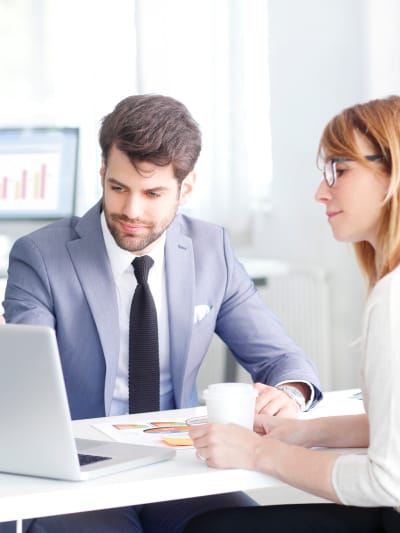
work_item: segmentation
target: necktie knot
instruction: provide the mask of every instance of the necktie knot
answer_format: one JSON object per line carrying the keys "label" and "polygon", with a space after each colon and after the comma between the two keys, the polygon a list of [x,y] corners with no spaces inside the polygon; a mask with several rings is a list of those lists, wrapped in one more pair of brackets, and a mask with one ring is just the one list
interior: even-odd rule
{"label": "necktie knot", "polygon": [[138,284],[147,283],[149,271],[154,263],[154,261],[150,256],[146,255],[144,256],[136,257],[132,262],[133,267],[135,276]]}

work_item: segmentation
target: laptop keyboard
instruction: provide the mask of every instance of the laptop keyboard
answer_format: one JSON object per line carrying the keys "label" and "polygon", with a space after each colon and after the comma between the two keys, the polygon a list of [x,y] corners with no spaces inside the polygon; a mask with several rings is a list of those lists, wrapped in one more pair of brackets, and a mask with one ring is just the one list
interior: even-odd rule
{"label": "laptop keyboard", "polygon": [[79,453],[78,456],[80,466],[82,466],[101,461],[108,460],[106,459],[111,459],[110,457],[91,455]]}

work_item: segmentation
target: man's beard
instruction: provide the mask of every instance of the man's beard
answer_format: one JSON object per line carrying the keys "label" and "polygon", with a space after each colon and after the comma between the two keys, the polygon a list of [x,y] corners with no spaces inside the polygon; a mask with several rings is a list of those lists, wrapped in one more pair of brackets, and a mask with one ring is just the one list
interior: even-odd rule
{"label": "man's beard", "polygon": [[[139,219],[134,219],[132,220],[123,215],[111,214],[104,209],[107,225],[115,241],[119,247],[130,252],[140,252],[148,247],[153,243],[158,240],[174,219],[177,211],[177,209],[169,216],[160,221],[158,225],[145,223]],[[147,234],[140,236],[129,235],[120,229],[119,222],[130,224],[140,223],[146,225]]]}

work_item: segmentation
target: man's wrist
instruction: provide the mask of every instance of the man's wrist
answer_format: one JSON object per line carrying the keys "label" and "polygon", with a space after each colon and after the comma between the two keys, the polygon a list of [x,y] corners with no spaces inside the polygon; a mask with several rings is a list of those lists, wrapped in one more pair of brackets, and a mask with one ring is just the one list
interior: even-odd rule
{"label": "man's wrist", "polygon": [[300,390],[299,389],[292,385],[286,384],[280,384],[282,385],[277,385],[277,387],[276,388],[287,394],[287,396],[296,402],[299,407],[300,411],[305,411],[306,407],[306,401],[304,396]]}
{"label": "man's wrist", "polygon": [[301,392],[304,398],[305,402],[305,412],[309,409],[313,403],[315,398],[315,390],[313,385],[309,381],[303,380],[298,381],[292,380],[287,380],[279,382],[274,386],[277,387],[283,385],[290,386],[296,388],[300,392]]}

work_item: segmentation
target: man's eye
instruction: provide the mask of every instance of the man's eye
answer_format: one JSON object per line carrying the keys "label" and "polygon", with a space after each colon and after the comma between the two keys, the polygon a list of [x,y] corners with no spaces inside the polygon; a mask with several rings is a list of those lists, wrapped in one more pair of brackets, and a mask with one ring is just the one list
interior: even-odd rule
{"label": "man's eye", "polygon": [[116,185],[112,185],[111,188],[111,190],[118,192],[121,192],[125,189],[121,186]]}
{"label": "man's eye", "polygon": [[158,198],[162,195],[160,193],[153,191],[148,191],[147,194],[149,197],[154,198]]}

